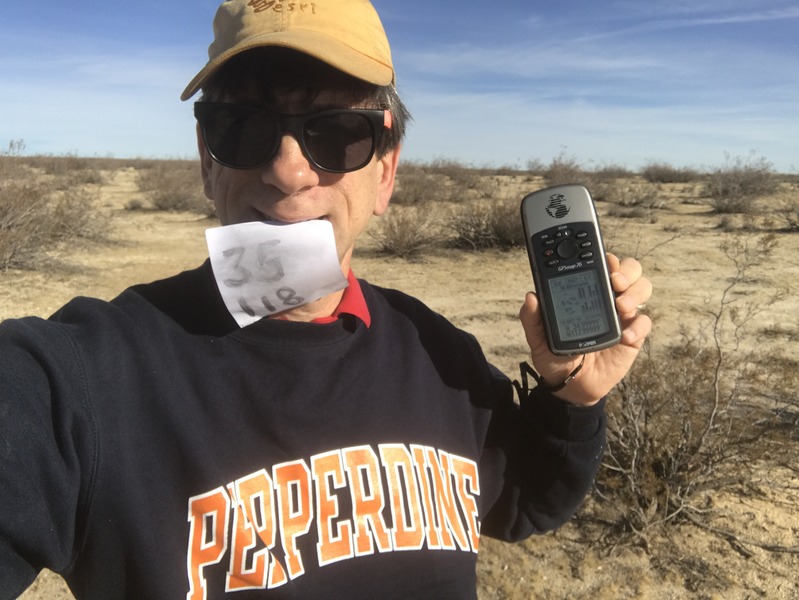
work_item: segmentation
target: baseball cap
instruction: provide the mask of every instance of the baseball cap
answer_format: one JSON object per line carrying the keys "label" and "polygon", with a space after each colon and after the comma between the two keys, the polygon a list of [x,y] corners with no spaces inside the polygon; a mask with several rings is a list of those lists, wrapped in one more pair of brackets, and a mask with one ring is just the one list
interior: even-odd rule
{"label": "baseball cap", "polygon": [[382,86],[392,84],[395,78],[388,40],[376,10],[368,0],[309,0],[305,1],[263,0],[227,0],[219,6],[213,23],[214,39],[209,48],[209,61],[187,86],[180,98],[186,100],[196,93],[225,62],[244,51],[263,46],[277,46],[296,50],[316,58],[349,75],[373,84]]}

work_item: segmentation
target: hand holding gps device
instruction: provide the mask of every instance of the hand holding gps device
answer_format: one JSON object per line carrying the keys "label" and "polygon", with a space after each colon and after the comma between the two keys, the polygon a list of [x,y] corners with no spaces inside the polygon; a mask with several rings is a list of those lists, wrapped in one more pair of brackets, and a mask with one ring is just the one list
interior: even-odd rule
{"label": "hand holding gps device", "polygon": [[521,205],[521,213],[527,248],[537,295],[540,303],[549,348],[552,353],[560,355],[581,354],[600,350],[614,345],[621,340],[621,330],[615,307],[615,297],[610,282],[603,244],[594,203],[588,190],[582,185],[559,185],[534,192],[523,198]]}

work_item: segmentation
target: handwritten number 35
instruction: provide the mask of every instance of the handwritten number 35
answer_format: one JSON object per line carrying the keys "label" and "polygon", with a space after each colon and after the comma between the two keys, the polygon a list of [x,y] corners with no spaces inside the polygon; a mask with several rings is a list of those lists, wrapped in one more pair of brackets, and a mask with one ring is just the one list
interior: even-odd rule
{"label": "handwritten number 35", "polygon": [[[280,240],[270,240],[259,244],[257,248],[257,260],[258,272],[256,276],[257,281],[274,282],[283,278],[285,274],[280,257],[276,255],[270,257],[270,250],[279,244]],[[250,281],[254,274],[241,263],[245,253],[245,247],[235,247],[223,251],[223,256],[227,259],[234,260],[233,269],[238,277],[225,278],[224,284],[229,287],[241,287]]]}
{"label": "handwritten number 35", "polygon": [[[246,251],[244,247],[235,247],[223,251],[224,258],[233,262],[232,269],[236,276],[227,277],[223,281],[226,286],[234,288],[241,287],[248,283],[255,277],[256,282],[274,283],[284,278],[285,273],[280,256],[274,252],[275,247],[280,244],[280,240],[270,240],[260,243],[257,247],[257,270],[255,274],[242,263]],[[291,288],[286,286],[278,289],[275,293],[285,306],[296,306],[301,304],[305,301]],[[271,312],[276,312],[275,308],[264,296],[262,300],[265,307]]]}

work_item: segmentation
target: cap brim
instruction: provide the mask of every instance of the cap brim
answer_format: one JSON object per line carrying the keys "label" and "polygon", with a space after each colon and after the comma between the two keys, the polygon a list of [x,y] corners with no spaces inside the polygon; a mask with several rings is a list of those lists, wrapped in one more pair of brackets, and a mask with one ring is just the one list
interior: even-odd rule
{"label": "cap brim", "polygon": [[188,100],[203,86],[218,69],[234,56],[253,48],[273,46],[288,48],[307,54],[351,76],[376,85],[385,86],[394,82],[394,72],[392,66],[369,57],[332,38],[309,31],[282,31],[251,37],[210,60],[205,66],[191,81],[180,96],[181,100]]}

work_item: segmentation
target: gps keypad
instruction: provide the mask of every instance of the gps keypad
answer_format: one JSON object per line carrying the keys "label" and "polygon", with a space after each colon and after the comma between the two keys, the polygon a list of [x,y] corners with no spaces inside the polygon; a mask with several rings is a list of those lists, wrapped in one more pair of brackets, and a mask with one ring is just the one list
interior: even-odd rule
{"label": "gps keypad", "polygon": [[575,265],[571,268],[587,267],[594,264],[594,248],[596,242],[592,235],[592,223],[573,223],[568,226],[558,226],[538,233],[532,236],[533,247],[538,254],[544,258],[543,263],[546,267],[555,268],[564,265]]}

